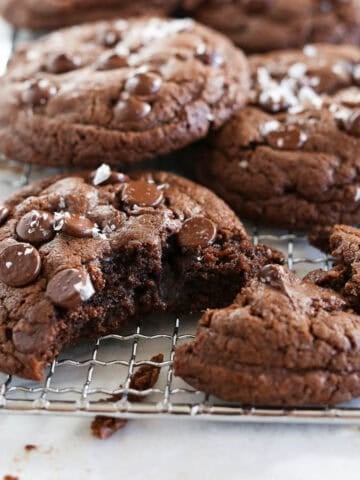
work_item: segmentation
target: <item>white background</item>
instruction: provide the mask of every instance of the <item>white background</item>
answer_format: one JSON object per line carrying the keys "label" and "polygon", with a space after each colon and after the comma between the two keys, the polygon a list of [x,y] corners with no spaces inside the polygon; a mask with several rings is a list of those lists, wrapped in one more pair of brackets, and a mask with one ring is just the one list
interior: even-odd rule
{"label": "white background", "polygon": [[[196,421],[134,421],[108,441],[93,439],[90,434],[90,419],[8,416],[0,415],[0,480],[4,474],[18,475],[20,480],[76,480],[89,479],[120,480],[124,479],[139,480],[235,479],[252,480],[328,480],[336,479],[358,480],[360,476],[360,431],[357,427],[292,426],[224,424]],[[26,453],[23,447],[29,443],[38,445],[38,450]]]}

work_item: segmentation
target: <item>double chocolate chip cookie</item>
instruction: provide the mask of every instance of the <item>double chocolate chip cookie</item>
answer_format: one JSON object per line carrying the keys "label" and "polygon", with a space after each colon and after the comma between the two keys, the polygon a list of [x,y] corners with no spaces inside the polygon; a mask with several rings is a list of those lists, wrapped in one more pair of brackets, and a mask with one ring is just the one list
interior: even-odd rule
{"label": "double chocolate chip cookie", "polygon": [[148,14],[171,14],[178,6],[180,0],[134,0],[130,1],[124,0],[43,0],[39,1],[35,0],[0,0],[0,15],[2,15],[11,23],[19,28],[41,29],[45,30],[83,23],[89,21],[112,19],[118,17],[128,17],[133,15]]}
{"label": "double chocolate chip cookie", "polygon": [[335,225],[330,233],[329,240],[329,249],[332,255],[335,260],[333,268],[328,271],[321,270],[317,270],[308,274],[307,278],[320,286],[331,288],[342,295],[353,309],[360,313],[360,230],[346,225]]}
{"label": "double chocolate chip cookie", "polygon": [[252,83],[251,99],[247,107],[235,115],[221,130],[210,137],[208,144],[202,146],[197,153],[198,178],[219,193],[238,213],[261,222],[290,229],[309,230],[315,225],[356,224],[360,222],[360,51],[358,47],[344,46],[316,45],[305,47],[303,51],[282,51],[251,57]]}
{"label": "double chocolate chip cookie", "polygon": [[46,365],[53,360],[62,348],[84,338],[91,338],[118,331],[132,319],[157,311],[196,311],[211,306],[224,305],[232,301],[237,291],[264,263],[281,260],[281,256],[265,246],[254,248],[240,222],[230,209],[211,192],[181,177],[161,172],[133,173],[128,177],[103,165],[95,172],[48,178],[26,188],[8,200],[0,209],[0,348],[0,371],[33,379],[41,379]]}
{"label": "double chocolate chip cookie", "polygon": [[143,18],[126,21],[102,22],[73,28],[57,32],[19,49],[12,60],[7,73],[0,81],[0,151],[12,159],[44,165],[74,165],[97,166],[103,161],[113,164],[130,164],[174,151],[207,135],[209,131],[222,125],[246,100],[248,92],[248,67],[244,56],[225,38],[189,20],[168,20],[156,18]]}
{"label": "double chocolate chip cookie", "polygon": [[331,290],[321,288],[309,282],[301,281],[283,267],[273,265],[264,267],[258,279],[254,279],[240,294],[233,305],[224,309],[208,311],[201,320],[196,338],[192,343],[177,348],[175,359],[175,373],[195,388],[229,401],[237,401],[247,405],[264,406],[301,406],[334,404],[350,400],[360,395],[360,317],[348,310],[346,301],[339,295]]}
{"label": "double chocolate chip cookie", "polygon": [[238,0],[185,0],[189,9],[197,20],[214,28],[226,34],[238,45],[249,53],[258,53],[278,49],[300,47],[310,42],[349,43],[359,44],[360,38],[360,4],[357,0]]}

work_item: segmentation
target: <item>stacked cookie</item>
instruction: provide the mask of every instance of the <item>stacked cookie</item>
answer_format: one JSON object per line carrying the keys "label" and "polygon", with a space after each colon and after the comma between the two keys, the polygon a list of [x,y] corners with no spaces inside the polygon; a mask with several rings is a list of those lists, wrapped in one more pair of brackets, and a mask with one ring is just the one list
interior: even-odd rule
{"label": "stacked cookie", "polygon": [[[172,157],[181,168],[185,156],[190,156],[196,177],[226,200],[241,215],[271,225],[304,230],[326,227],[328,234],[335,223],[358,223],[360,192],[357,153],[359,144],[360,50],[355,46],[315,45],[245,58],[228,38],[190,19],[169,19],[149,16],[96,22],[59,31],[17,49],[0,84],[0,151],[9,158],[38,165],[81,168],[25,187],[0,207],[0,371],[40,380],[46,367],[64,347],[86,338],[117,332],[134,319],[159,311],[182,312],[209,310],[200,322],[197,338],[190,344],[178,348],[174,372],[194,386],[222,398],[251,404],[292,405],[335,403],[360,395],[359,361],[360,357],[357,275],[359,233],[349,227],[335,227],[329,246],[338,260],[333,272],[315,272],[302,281],[282,266],[283,256],[265,245],[253,246],[239,218],[214,192],[172,173],[134,169],[138,163],[165,156]],[[285,30],[268,47],[286,47],[307,40],[356,41],[358,2],[329,2],[327,10],[316,1],[293,3],[241,2],[226,2],[224,16],[236,12],[249,20],[249,31],[239,35],[238,42],[249,51],[266,49],[251,43],[253,25],[272,25],[289,15],[302,29],[303,36],[292,37],[293,29]],[[52,2],[38,6],[29,1],[19,8],[15,1],[2,3],[8,17],[21,26],[52,27],[53,12],[63,11],[64,24],[92,18],[152,12],[153,7],[172,14],[179,7],[211,23],[216,2],[186,1],[182,2],[152,2],[148,10],[142,1],[131,4],[109,1],[100,8],[92,1]]]}

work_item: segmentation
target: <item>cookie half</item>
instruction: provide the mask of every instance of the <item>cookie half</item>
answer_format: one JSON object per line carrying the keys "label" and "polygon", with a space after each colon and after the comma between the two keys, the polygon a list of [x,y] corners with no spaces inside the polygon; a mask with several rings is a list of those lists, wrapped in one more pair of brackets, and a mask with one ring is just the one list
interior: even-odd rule
{"label": "cookie half", "polygon": [[17,28],[25,28],[47,30],[93,21],[127,17],[135,15],[166,14],[172,13],[178,6],[180,0],[133,0],[130,2],[126,0],[87,0],[77,0],[63,1],[43,0],[39,2],[35,0],[0,0],[0,14]]}
{"label": "cookie half", "polygon": [[318,287],[311,283],[301,281],[285,268],[275,265],[264,267],[258,279],[253,280],[240,294],[233,305],[224,309],[208,311],[201,320],[195,340],[191,343],[178,347],[175,356],[175,373],[195,388],[228,401],[236,401],[246,405],[259,406],[305,406],[334,404],[350,400],[360,395],[360,317],[348,310],[344,299],[332,291]]}
{"label": "cookie half", "polygon": [[333,268],[328,271],[321,270],[317,270],[307,275],[307,278],[318,285],[333,289],[342,295],[353,309],[360,313],[360,229],[344,225],[335,225],[329,235],[329,249],[332,255],[335,260]]}
{"label": "cookie half", "polygon": [[168,20],[156,18],[143,18],[126,21],[102,22],[76,27],[57,32],[20,48],[14,55],[7,73],[0,81],[0,150],[8,157],[25,162],[47,165],[98,165],[103,161],[113,164],[130,164],[172,152],[205,136],[209,131],[222,125],[246,100],[248,93],[248,66],[244,56],[224,37],[190,20]]}
{"label": "cookie half", "polygon": [[81,338],[91,338],[118,331],[131,320],[152,312],[168,311],[187,312],[230,303],[236,292],[265,261],[281,261],[281,255],[266,247],[253,247],[242,225],[233,212],[211,192],[181,177],[161,172],[139,172],[127,176],[104,165],[94,172],[47,178],[22,190],[7,201],[0,209],[0,355],[0,371],[34,379],[41,379],[44,369],[66,345],[74,344]]}
{"label": "cookie half", "polygon": [[321,0],[214,0],[203,1],[195,0],[185,0],[189,9],[197,20],[222,32],[228,36],[239,46],[249,53],[257,53],[280,49],[301,47],[310,42],[347,43],[359,44],[360,38],[360,3],[356,0],[330,0],[325,2]]}
{"label": "cookie half", "polygon": [[246,108],[236,114],[221,130],[210,137],[209,143],[200,148],[196,164],[199,179],[219,193],[238,213],[263,223],[296,230],[310,230],[314,225],[355,224],[360,223],[360,51],[358,47],[344,46],[317,45],[305,47],[303,51],[280,51],[250,58],[252,73],[252,87],[251,100]]}

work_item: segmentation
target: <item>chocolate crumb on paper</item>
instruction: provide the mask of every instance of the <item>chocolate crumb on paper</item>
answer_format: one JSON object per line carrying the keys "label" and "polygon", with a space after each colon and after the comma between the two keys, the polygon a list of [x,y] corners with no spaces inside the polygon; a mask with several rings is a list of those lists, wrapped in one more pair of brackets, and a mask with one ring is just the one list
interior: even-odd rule
{"label": "chocolate crumb on paper", "polygon": [[26,452],[30,452],[34,450],[37,450],[38,447],[36,445],[30,444],[26,444],[24,448]]}
{"label": "chocolate crumb on paper", "polygon": [[108,439],[115,433],[126,426],[128,422],[126,419],[102,416],[96,416],[91,425],[91,429],[93,436],[94,436],[102,440]]}
{"label": "chocolate crumb on paper", "polygon": [[[125,419],[103,416],[96,416],[91,425],[92,435],[102,440],[110,438],[115,433],[126,426],[128,421]],[[157,382],[159,378],[161,367],[152,365],[143,365],[136,370],[133,375],[130,384],[130,389],[138,390],[140,392],[153,388]],[[164,354],[158,354],[150,359],[151,362],[158,363],[162,363],[164,359]],[[111,398],[107,401],[114,402],[121,400],[123,394],[118,394],[110,397]],[[135,402],[141,401],[141,397],[133,394],[128,396],[129,400]]]}

